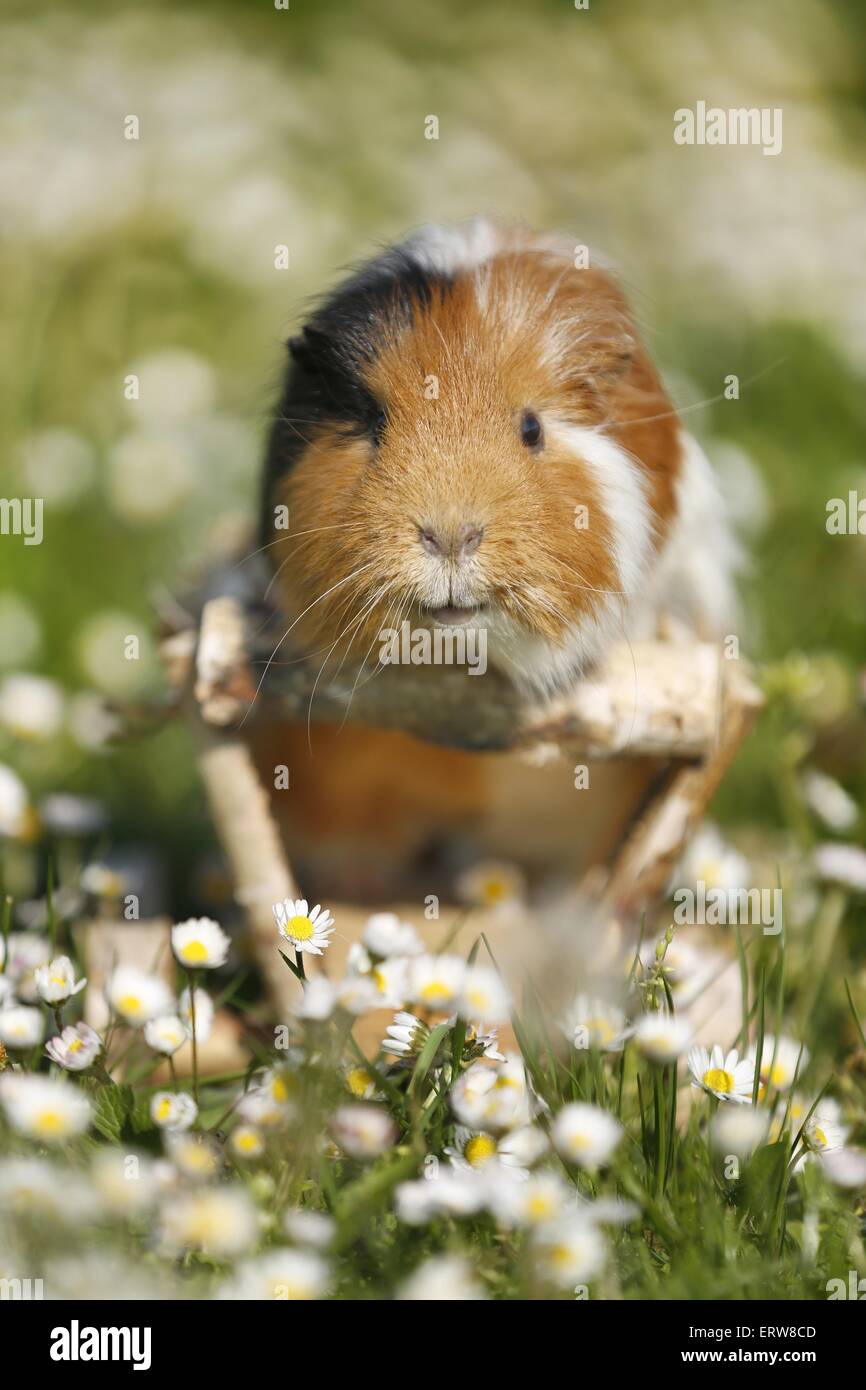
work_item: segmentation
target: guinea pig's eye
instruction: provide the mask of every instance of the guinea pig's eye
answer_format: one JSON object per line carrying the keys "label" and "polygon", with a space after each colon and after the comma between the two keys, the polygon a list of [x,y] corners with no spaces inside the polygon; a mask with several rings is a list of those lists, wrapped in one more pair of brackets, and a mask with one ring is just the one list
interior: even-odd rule
{"label": "guinea pig's eye", "polygon": [[543,446],[543,428],[540,420],[536,414],[528,409],[521,414],[520,425],[520,435],[522,444],[527,448],[534,451],[539,451]]}

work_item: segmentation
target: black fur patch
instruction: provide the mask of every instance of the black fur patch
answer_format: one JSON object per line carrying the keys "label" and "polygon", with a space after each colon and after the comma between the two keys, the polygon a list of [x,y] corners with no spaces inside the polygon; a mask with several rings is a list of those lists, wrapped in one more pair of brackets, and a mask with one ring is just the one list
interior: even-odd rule
{"label": "black fur patch", "polygon": [[263,478],[261,529],[263,543],[270,539],[274,487],[307,446],[311,431],[319,422],[336,424],[351,434],[365,435],[375,441],[384,424],[383,403],[375,401],[364,380],[364,369],[375,357],[387,328],[409,323],[414,307],[428,305],[435,292],[445,293],[452,282],[448,276],[425,268],[406,247],[393,247],[355,272],[322,302],[300,334],[288,341],[289,362],[268,445]]}

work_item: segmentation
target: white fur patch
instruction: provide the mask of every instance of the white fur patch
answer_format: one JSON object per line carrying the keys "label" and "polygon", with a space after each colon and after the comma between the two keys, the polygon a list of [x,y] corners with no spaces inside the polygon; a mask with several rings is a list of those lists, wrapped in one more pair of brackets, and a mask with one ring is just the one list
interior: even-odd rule
{"label": "white fur patch", "polygon": [[423,267],[437,273],[452,275],[476,270],[496,255],[502,244],[502,232],[492,221],[483,217],[477,217],[460,224],[428,224],[422,227],[407,240],[405,247]]}

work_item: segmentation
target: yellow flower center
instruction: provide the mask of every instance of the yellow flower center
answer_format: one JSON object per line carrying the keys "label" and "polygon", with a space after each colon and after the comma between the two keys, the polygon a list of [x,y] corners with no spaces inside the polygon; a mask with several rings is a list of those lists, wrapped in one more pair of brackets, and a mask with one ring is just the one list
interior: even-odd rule
{"label": "yellow flower center", "polygon": [[813,1131],[813,1137],[822,1147],[826,1147],[828,1142],[825,1132],[821,1128],[816,1126]]}
{"label": "yellow flower center", "polygon": [[471,1137],[464,1146],[464,1157],[471,1166],[480,1166],[490,1160],[496,1154],[496,1143],[492,1137],[484,1134]]}
{"label": "yellow flower center", "polygon": [[201,941],[193,940],[188,942],[182,947],[181,954],[184,960],[191,964],[200,964],[208,959],[208,951],[206,946]]}
{"label": "yellow flower center", "polygon": [[169,1097],[165,1097],[160,1103],[157,1109],[157,1119],[161,1121],[167,1119],[171,1112],[172,1108],[172,1102]]}
{"label": "yellow flower center", "polygon": [[450,995],[450,989],[446,983],[438,980],[432,980],[421,989],[420,996],[424,1002],[432,1005],[438,1002],[446,1000]]}
{"label": "yellow flower center", "polygon": [[528,1204],[528,1213],[531,1218],[537,1220],[544,1220],[553,1214],[554,1209],[552,1203],[548,1197],[542,1194],[536,1194],[530,1200]]}
{"label": "yellow flower center", "polygon": [[118,1007],[123,1014],[132,1015],[136,1015],[141,1012],[142,1005],[141,1000],[138,996],[130,995],[125,995],[118,1000]]}
{"label": "yellow flower center", "polygon": [[83,1041],[77,1037],[69,1044],[68,1051],[72,1053],[78,1053],[83,1047]]}
{"label": "yellow flower center", "polygon": [[289,1098],[289,1089],[286,1080],[281,1076],[277,1076],[272,1079],[271,1088],[272,1098],[279,1103],[285,1103]]}
{"label": "yellow flower center", "polygon": [[235,1137],[235,1145],[241,1152],[248,1153],[256,1152],[260,1146],[260,1142],[258,1136],[254,1133],[250,1131],[238,1132]]}
{"label": "yellow flower center", "polygon": [[485,902],[492,905],[501,901],[506,895],[506,885],[504,880],[500,878],[490,878],[483,883],[482,890],[482,896]]}
{"label": "yellow flower center", "polygon": [[47,1136],[53,1136],[62,1133],[64,1128],[64,1123],[62,1115],[56,1111],[43,1111],[37,1116],[34,1128],[36,1133]]}
{"label": "yellow flower center", "polygon": [[308,940],[313,936],[314,930],[313,924],[308,916],[300,915],[295,915],[288,921],[286,929],[288,935],[294,939],[300,941],[304,941]]}
{"label": "yellow flower center", "polygon": [[350,1070],[347,1075],[346,1079],[348,1088],[352,1094],[358,1097],[363,1097],[369,1087],[371,1078],[365,1069],[358,1067]]}
{"label": "yellow flower center", "polygon": [[734,1088],[734,1078],[732,1074],[722,1069],[712,1068],[703,1073],[703,1083],[708,1089],[725,1094],[730,1094]]}
{"label": "yellow flower center", "polygon": [[586,1026],[591,1035],[593,1035],[599,1043],[604,1044],[609,1042],[614,1037],[614,1030],[607,1020],[600,1018],[595,1018],[589,1020]]}
{"label": "yellow flower center", "polygon": [[311,1297],[310,1290],[301,1285],[277,1279],[273,1281],[271,1297],[277,1301],[310,1301]]}

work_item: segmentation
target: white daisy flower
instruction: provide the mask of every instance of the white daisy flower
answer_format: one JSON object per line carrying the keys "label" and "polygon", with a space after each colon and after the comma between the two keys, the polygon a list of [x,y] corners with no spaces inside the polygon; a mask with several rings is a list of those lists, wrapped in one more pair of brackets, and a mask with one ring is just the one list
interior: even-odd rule
{"label": "white daisy flower", "polygon": [[[769,1086],[781,1092],[787,1092],[793,1084],[801,1051],[801,1045],[792,1039],[784,1036],[765,1035],[763,1041],[760,1074],[759,1099],[763,1099]],[[799,1066],[799,1075],[802,1075],[808,1063],[810,1054],[804,1044]],[[748,1056],[750,1063],[754,1068],[757,1058],[757,1045],[751,1045]]]}
{"label": "white daisy flower", "polygon": [[326,1294],[329,1275],[328,1263],[315,1252],[288,1248],[277,1248],[239,1266],[235,1278],[221,1292],[219,1297],[232,1300],[287,1301],[312,1301],[322,1298]]}
{"label": "white daisy flower", "polygon": [[747,1059],[738,1060],[738,1053],[734,1048],[725,1055],[720,1046],[715,1045],[710,1053],[705,1047],[698,1046],[691,1048],[688,1054],[688,1065],[694,1079],[692,1085],[720,1099],[740,1103],[751,1103],[754,1078],[754,1062]]}
{"label": "white daisy flower", "polygon": [[457,1120],[469,1127],[494,1131],[511,1130],[529,1123],[532,1113],[532,1099],[527,1089],[522,1060],[514,1055],[508,1055],[505,1062],[493,1067],[479,1061],[469,1066],[452,1086],[449,1099]]}
{"label": "white daisy flower", "polygon": [[334,929],[334,920],[329,911],[317,905],[310,911],[306,900],[286,899],[272,906],[277,927],[280,933],[297,951],[320,955],[331,944],[330,937]]}
{"label": "white daisy flower", "polygon": [[192,1096],[185,1092],[158,1092],[153,1095],[150,1105],[151,1117],[158,1128],[178,1132],[187,1130],[195,1123],[198,1113],[198,1108]]}
{"label": "white daisy flower", "polygon": [[827,843],[817,847],[814,853],[813,862],[820,878],[840,885],[855,893],[866,893],[866,850],[854,845],[848,844]]}
{"label": "white daisy flower", "polygon": [[167,1056],[173,1056],[189,1039],[182,1020],[176,1015],[162,1015],[149,1021],[144,1028],[144,1037],[147,1045],[155,1051]]}
{"label": "white daisy flower", "polygon": [[866,1150],[851,1147],[842,1148],[821,1153],[821,1166],[831,1182],[844,1189],[856,1190],[866,1188]]}
{"label": "white daisy flower", "polygon": [[189,1249],[201,1250],[217,1256],[237,1255],[251,1245],[258,1233],[257,1210],[243,1188],[217,1185],[173,1196],[164,1202],[161,1213],[160,1242],[164,1249],[179,1252]]}
{"label": "white daisy flower", "polygon": [[467,1024],[465,1041],[464,1046],[479,1049],[482,1056],[492,1061],[505,1062],[506,1056],[500,1051],[497,1028],[485,1029],[480,1021],[475,1020]]}
{"label": "white daisy flower", "polygon": [[384,912],[374,914],[369,917],[362,932],[362,942],[369,952],[380,958],[395,956],[409,956],[422,953],[423,946],[413,925],[400,919],[397,914]]}
{"label": "white daisy flower", "polygon": [[4,1007],[0,1012],[0,1041],[10,1048],[19,1049],[31,1048],[40,1043],[44,1035],[44,1021],[42,1012],[38,1009],[24,1005]]}
{"label": "white daisy flower", "polygon": [[252,1125],[270,1129],[282,1128],[294,1118],[296,1109],[292,1096],[295,1083],[290,1073],[280,1069],[276,1069],[265,1074],[258,1085],[251,1087],[237,1104],[237,1116]]}
{"label": "white daisy flower", "polygon": [[488,1024],[504,1022],[510,1017],[511,999],[509,991],[498,973],[490,967],[475,965],[466,968],[456,1003],[457,1012],[466,1020],[475,1019]]}
{"label": "white daisy flower", "polygon": [[165,982],[160,978],[130,966],[119,966],[110,977],[107,988],[107,997],[111,1008],[124,1022],[134,1027],[142,1026],[150,1020],[170,1011],[171,996]]}
{"label": "white daisy flower", "polygon": [[561,1219],[537,1227],[533,1234],[532,1249],[537,1270],[544,1279],[558,1287],[572,1289],[575,1284],[587,1282],[599,1274],[605,1263],[607,1248],[605,1239],[594,1224],[582,1215],[566,1215]]}
{"label": "white daisy flower", "polygon": [[347,1066],[344,1074],[346,1086],[349,1091],[356,1099],[365,1100],[372,1098],[376,1091],[376,1081],[367,1068],[360,1065]]}
{"label": "white daisy flower", "polygon": [[418,1056],[430,1034],[430,1030],[426,1024],[410,1012],[400,1011],[395,1014],[393,1022],[386,1028],[386,1036],[381,1045],[381,1050],[397,1057],[414,1058]]}
{"label": "white daisy flower", "polygon": [[487,1205],[491,1192],[484,1170],[458,1168],[452,1165],[441,1165],[435,1175],[399,1184],[395,1191],[395,1209],[400,1220],[409,1225],[421,1226],[440,1215],[466,1216],[476,1214]]}
{"label": "white daisy flower", "polygon": [[38,999],[35,982],[35,972],[38,967],[48,962],[50,955],[50,945],[47,939],[39,933],[31,931],[10,932],[7,943],[8,958],[0,938],[0,959],[5,960],[5,977],[12,982],[19,997],[24,1002],[31,1003]]}
{"label": "white daisy flower", "polygon": [[634,1028],[633,1036],[638,1049],[649,1059],[661,1064],[673,1062],[685,1053],[692,1040],[692,1028],[685,1020],[678,1016],[658,1012],[644,1014]]}
{"label": "white daisy flower", "polygon": [[499,915],[509,915],[521,907],[525,896],[526,886],[524,877],[520,870],[512,864],[492,860],[478,863],[460,874],[456,883],[457,896],[467,904],[494,911]]}
{"label": "white daisy flower", "polygon": [[178,1002],[178,1014],[188,1037],[192,1037],[192,1003],[195,1007],[195,1029],[197,1043],[200,1045],[208,1041],[212,1033],[214,1017],[214,1004],[207,991],[197,986],[191,995],[189,988],[183,989]]}
{"label": "white daisy flower", "polygon": [[243,1160],[254,1160],[262,1156],[265,1150],[264,1138],[260,1130],[252,1124],[241,1123],[233,1129],[229,1139],[229,1144],[236,1157]]}
{"label": "white daisy flower", "polygon": [[185,1178],[192,1181],[207,1181],[215,1177],[218,1172],[220,1163],[220,1155],[214,1144],[205,1136],[179,1132],[168,1132],[166,1136],[166,1148],[171,1161]]}
{"label": "white daisy flower", "polygon": [[0,686],[0,724],[16,737],[24,740],[41,741],[53,737],[62,726],[64,711],[64,694],[57,683],[46,678],[26,673],[16,673],[5,678]]}
{"label": "white daisy flower", "polygon": [[396,1127],[388,1112],[380,1106],[369,1104],[352,1104],[339,1107],[333,1116],[332,1129],[335,1138],[340,1147],[354,1159],[367,1160],[380,1156],[392,1145],[396,1136]]}
{"label": "white daisy flower", "polygon": [[321,975],[309,978],[300,1000],[293,1006],[293,1011],[298,1018],[310,1021],[323,1021],[329,1018],[337,1005],[337,992],[329,980]]}
{"label": "white daisy flower", "polygon": [[524,1125],[510,1131],[500,1140],[499,1149],[501,1154],[520,1167],[530,1168],[535,1164],[549,1151],[550,1145],[546,1133],[538,1125]]}
{"label": "white daisy flower", "polygon": [[230,939],[217,922],[209,918],[191,918],[172,927],[171,934],[172,949],[179,963],[189,969],[216,969],[225,963],[231,943]]}
{"label": "white daisy flower", "polygon": [[125,1215],[133,1215],[147,1210],[156,1202],[158,1191],[154,1162],[146,1155],[114,1148],[102,1147],[94,1157],[90,1169],[91,1179],[102,1202],[113,1212]]}
{"label": "white daisy flower", "polygon": [[458,1124],[455,1129],[455,1143],[453,1147],[447,1146],[445,1150],[457,1167],[481,1168],[498,1158],[498,1149],[497,1140],[492,1134],[477,1130],[473,1130]]}
{"label": "white daisy flower", "polygon": [[486,1296],[476,1280],[468,1263],[460,1257],[451,1255],[438,1255],[427,1259],[403,1284],[397,1295],[399,1301],[483,1301]]}
{"label": "white daisy flower", "polygon": [[769,1126],[769,1118],[766,1110],[759,1107],[739,1105],[721,1107],[711,1121],[709,1134],[712,1147],[721,1154],[747,1158],[757,1148],[766,1142]]}
{"label": "white daisy flower", "polygon": [[842,1122],[840,1106],[832,1098],[824,1097],[813,1112],[805,1127],[804,1138],[812,1150],[822,1153],[833,1152],[843,1148],[851,1130]]}
{"label": "white daisy flower", "polygon": [[62,1143],[78,1137],[86,1131],[91,1123],[92,1109],[89,1101],[74,1084],[30,1074],[15,1073],[0,1077],[0,1100],[9,1122],[17,1132],[46,1143]]}
{"label": "white daisy flower", "polygon": [[45,1051],[54,1063],[70,1071],[82,1071],[88,1068],[99,1054],[102,1048],[101,1038],[90,1026],[83,1022],[77,1024],[66,1026],[59,1035],[46,1043]]}
{"label": "white daisy flower", "polygon": [[577,996],[560,1025],[561,1030],[577,1050],[582,1051],[592,1048],[607,1052],[619,1051],[623,1047],[626,1034],[626,1017],[623,1010],[604,1000],[582,994]]}
{"label": "white daisy flower", "polygon": [[505,1183],[499,1185],[494,1196],[494,1210],[501,1221],[508,1226],[534,1227],[562,1219],[573,1204],[574,1197],[573,1188],[556,1173],[548,1171],[540,1171],[529,1175],[525,1181]]}
{"label": "white daisy flower", "polygon": [[829,828],[841,832],[849,830],[856,824],[859,814],[858,804],[836,780],[815,769],[806,772],[802,782],[804,798],[810,807]]}
{"label": "white daisy flower", "polygon": [[30,805],[28,794],[24,784],[17,775],[5,764],[0,764],[0,834],[11,839],[26,840],[33,838],[38,831],[38,826],[35,813]]}
{"label": "white daisy flower", "polygon": [[417,1004],[434,1012],[445,1012],[453,1007],[463,984],[466,968],[464,961],[458,956],[449,954],[435,955],[424,954],[411,960],[409,970],[409,996]]}
{"label": "white daisy flower", "polygon": [[581,1102],[567,1104],[557,1115],[552,1128],[552,1138],[557,1151],[568,1161],[588,1169],[594,1169],[607,1163],[623,1136],[622,1127],[613,1115],[597,1106]]}
{"label": "white daisy flower", "polygon": [[688,846],[675,875],[675,887],[691,886],[699,882],[705,883],[707,889],[730,889],[748,888],[751,872],[748,860],[727,842],[716,825],[706,822],[693,837]]}
{"label": "white daisy flower", "polygon": [[336,995],[339,1006],[355,1016],[360,1016],[368,1012],[382,1009],[385,1002],[378,992],[374,980],[370,977],[348,975],[336,985]]}
{"label": "white daisy flower", "polygon": [[[53,1233],[59,1229],[83,1225],[98,1215],[98,1197],[86,1179],[69,1167],[44,1158],[11,1157],[0,1160],[0,1206],[6,1220],[13,1215],[41,1223]],[[4,1274],[9,1271],[8,1258],[11,1252],[7,1246],[4,1250]]]}
{"label": "white daisy flower", "polygon": [[325,1249],[332,1241],[337,1229],[336,1224],[332,1218],[323,1212],[306,1209],[294,1209],[286,1212],[283,1223],[286,1234],[296,1243],[318,1249]]}
{"label": "white daisy flower", "polygon": [[76,981],[75,976],[75,969],[69,957],[63,956],[54,959],[48,964],[37,968],[34,975],[37,992],[42,1001],[50,1005],[59,1005],[85,988],[87,982],[86,978]]}
{"label": "white daisy flower", "polygon": [[409,992],[409,979],[410,957],[402,956],[395,956],[379,960],[372,964],[367,977],[375,987],[377,994],[377,1007],[382,1008],[401,1008],[406,1002]]}

